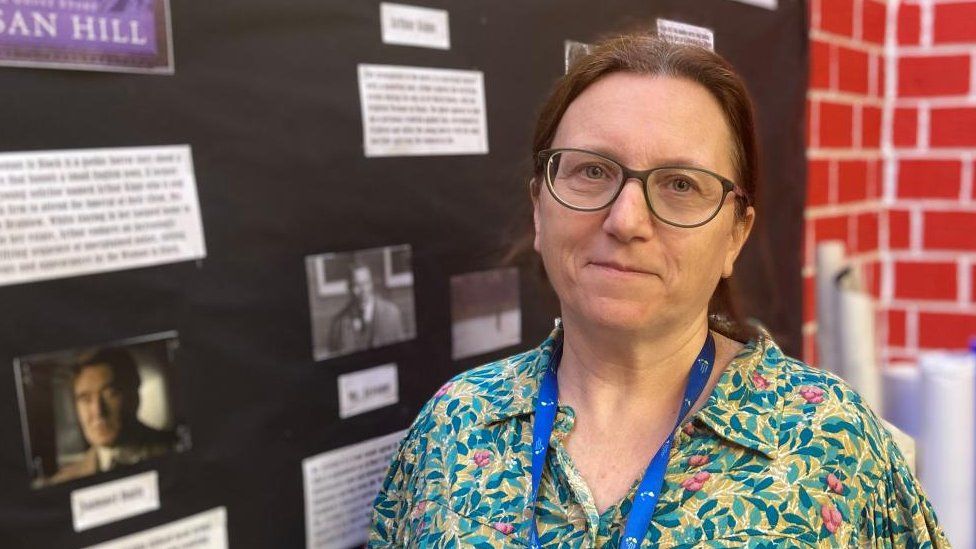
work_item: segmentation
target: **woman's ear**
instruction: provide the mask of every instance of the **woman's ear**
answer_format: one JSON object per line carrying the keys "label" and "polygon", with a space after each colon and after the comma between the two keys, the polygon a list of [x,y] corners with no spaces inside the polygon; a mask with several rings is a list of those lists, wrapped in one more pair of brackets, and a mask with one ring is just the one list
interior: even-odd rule
{"label": "woman's ear", "polygon": [[734,264],[753,227],[755,219],[755,211],[752,206],[748,206],[742,218],[736,217],[729,237],[729,245],[723,267],[722,277],[727,278],[732,276],[734,268]]}

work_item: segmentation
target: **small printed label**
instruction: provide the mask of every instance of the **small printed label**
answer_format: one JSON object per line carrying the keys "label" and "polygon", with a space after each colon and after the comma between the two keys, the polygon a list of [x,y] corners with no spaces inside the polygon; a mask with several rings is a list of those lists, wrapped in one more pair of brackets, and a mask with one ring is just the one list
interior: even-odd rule
{"label": "small printed label", "polygon": [[154,510],[160,509],[157,471],[152,471],[73,491],[71,495],[71,502],[74,530],[78,532],[98,526]]}
{"label": "small printed label", "polygon": [[120,538],[86,548],[89,549],[221,549],[228,549],[227,532],[227,513],[225,507],[218,507],[185,518]]}
{"label": "small printed label", "polygon": [[657,34],[662,38],[674,43],[688,44],[700,46],[714,51],[714,35],[712,30],[706,28],[669,20],[659,18],[657,21]]}
{"label": "small printed label", "polygon": [[380,4],[382,41],[387,44],[414,46],[450,50],[450,37],[448,11],[444,10],[385,2]]}
{"label": "small printed label", "polygon": [[771,10],[776,10],[778,7],[778,0],[733,0],[742,3],[756,6]]}
{"label": "small printed label", "polygon": [[564,40],[564,53],[565,73],[568,73],[570,67],[577,59],[590,53],[592,46],[589,44],[571,40]]}
{"label": "small printed label", "polygon": [[343,419],[393,404],[398,403],[398,377],[396,364],[387,364],[339,376],[338,383],[339,402],[340,406],[339,415]]}

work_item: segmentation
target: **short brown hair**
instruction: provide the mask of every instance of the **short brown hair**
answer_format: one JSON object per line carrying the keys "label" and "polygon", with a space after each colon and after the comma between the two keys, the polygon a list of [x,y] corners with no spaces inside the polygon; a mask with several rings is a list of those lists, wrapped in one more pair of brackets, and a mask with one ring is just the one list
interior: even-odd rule
{"label": "short brown hair", "polygon": [[[744,195],[735,199],[737,219],[744,217],[747,205],[756,205],[760,175],[759,149],[753,104],[743,81],[728,61],[712,51],[701,47],[670,42],[651,34],[640,33],[614,36],[597,44],[585,55],[573,60],[566,74],[558,80],[543,106],[537,121],[532,144],[533,175],[530,187],[533,197],[540,192],[544,166],[539,156],[540,151],[550,148],[559,123],[570,104],[587,88],[601,78],[613,73],[621,72],[652,76],[665,76],[690,80],[704,87],[716,100],[724,115],[732,137],[732,164],[735,171],[734,179]],[[741,317],[731,280],[723,278],[719,282],[709,302],[709,323],[711,328],[735,339],[744,340],[756,334],[753,328]]]}

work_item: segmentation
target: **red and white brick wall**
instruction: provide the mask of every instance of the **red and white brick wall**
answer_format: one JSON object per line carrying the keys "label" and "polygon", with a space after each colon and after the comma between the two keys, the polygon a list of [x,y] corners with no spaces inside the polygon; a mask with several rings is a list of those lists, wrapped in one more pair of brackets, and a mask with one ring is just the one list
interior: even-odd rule
{"label": "red and white brick wall", "polygon": [[807,112],[808,169],[804,267],[804,359],[815,364],[816,307],[814,258],[816,243],[826,240],[841,240],[846,242],[849,257],[861,266],[869,288],[876,297],[879,291],[880,228],[883,188],[883,161],[881,145],[885,99],[886,54],[885,50],[886,4],[878,0],[810,0],[810,67]]}
{"label": "red and white brick wall", "polygon": [[976,0],[810,0],[810,88],[808,94],[808,182],[804,268],[804,359],[815,364],[814,250],[817,242],[834,238],[846,241],[850,257],[863,268],[870,291],[877,298],[880,356],[885,364],[898,360],[914,360],[922,349],[965,348],[970,335],[976,335],[976,185],[974,179],[976,152]]}

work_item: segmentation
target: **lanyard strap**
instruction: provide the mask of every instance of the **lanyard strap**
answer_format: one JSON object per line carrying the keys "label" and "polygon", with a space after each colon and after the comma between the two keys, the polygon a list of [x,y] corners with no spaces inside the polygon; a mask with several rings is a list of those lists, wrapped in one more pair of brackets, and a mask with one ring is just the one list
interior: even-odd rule
{"label": "lanyard strap", "polygon": [[[530,501],[532,513],[529,535],[530,548],[537,549],[541,547],[534,513],[556,414],[558,398],[558,386],[556,376],[556,369],[562,354],[561,342],[556,345],[548,362],[536,404],[533,428],[532,483]],[[639,546],[646,535],[663,483],[673,439],[674,428],[650,462],[638,487],[624,530],[620,545],[622,549],[634,549]],[[714,340],[710,331],[698,356],[692,366],[675,427],[679,425],[701,394],[710,376],[714,364],[715,352]]]}

